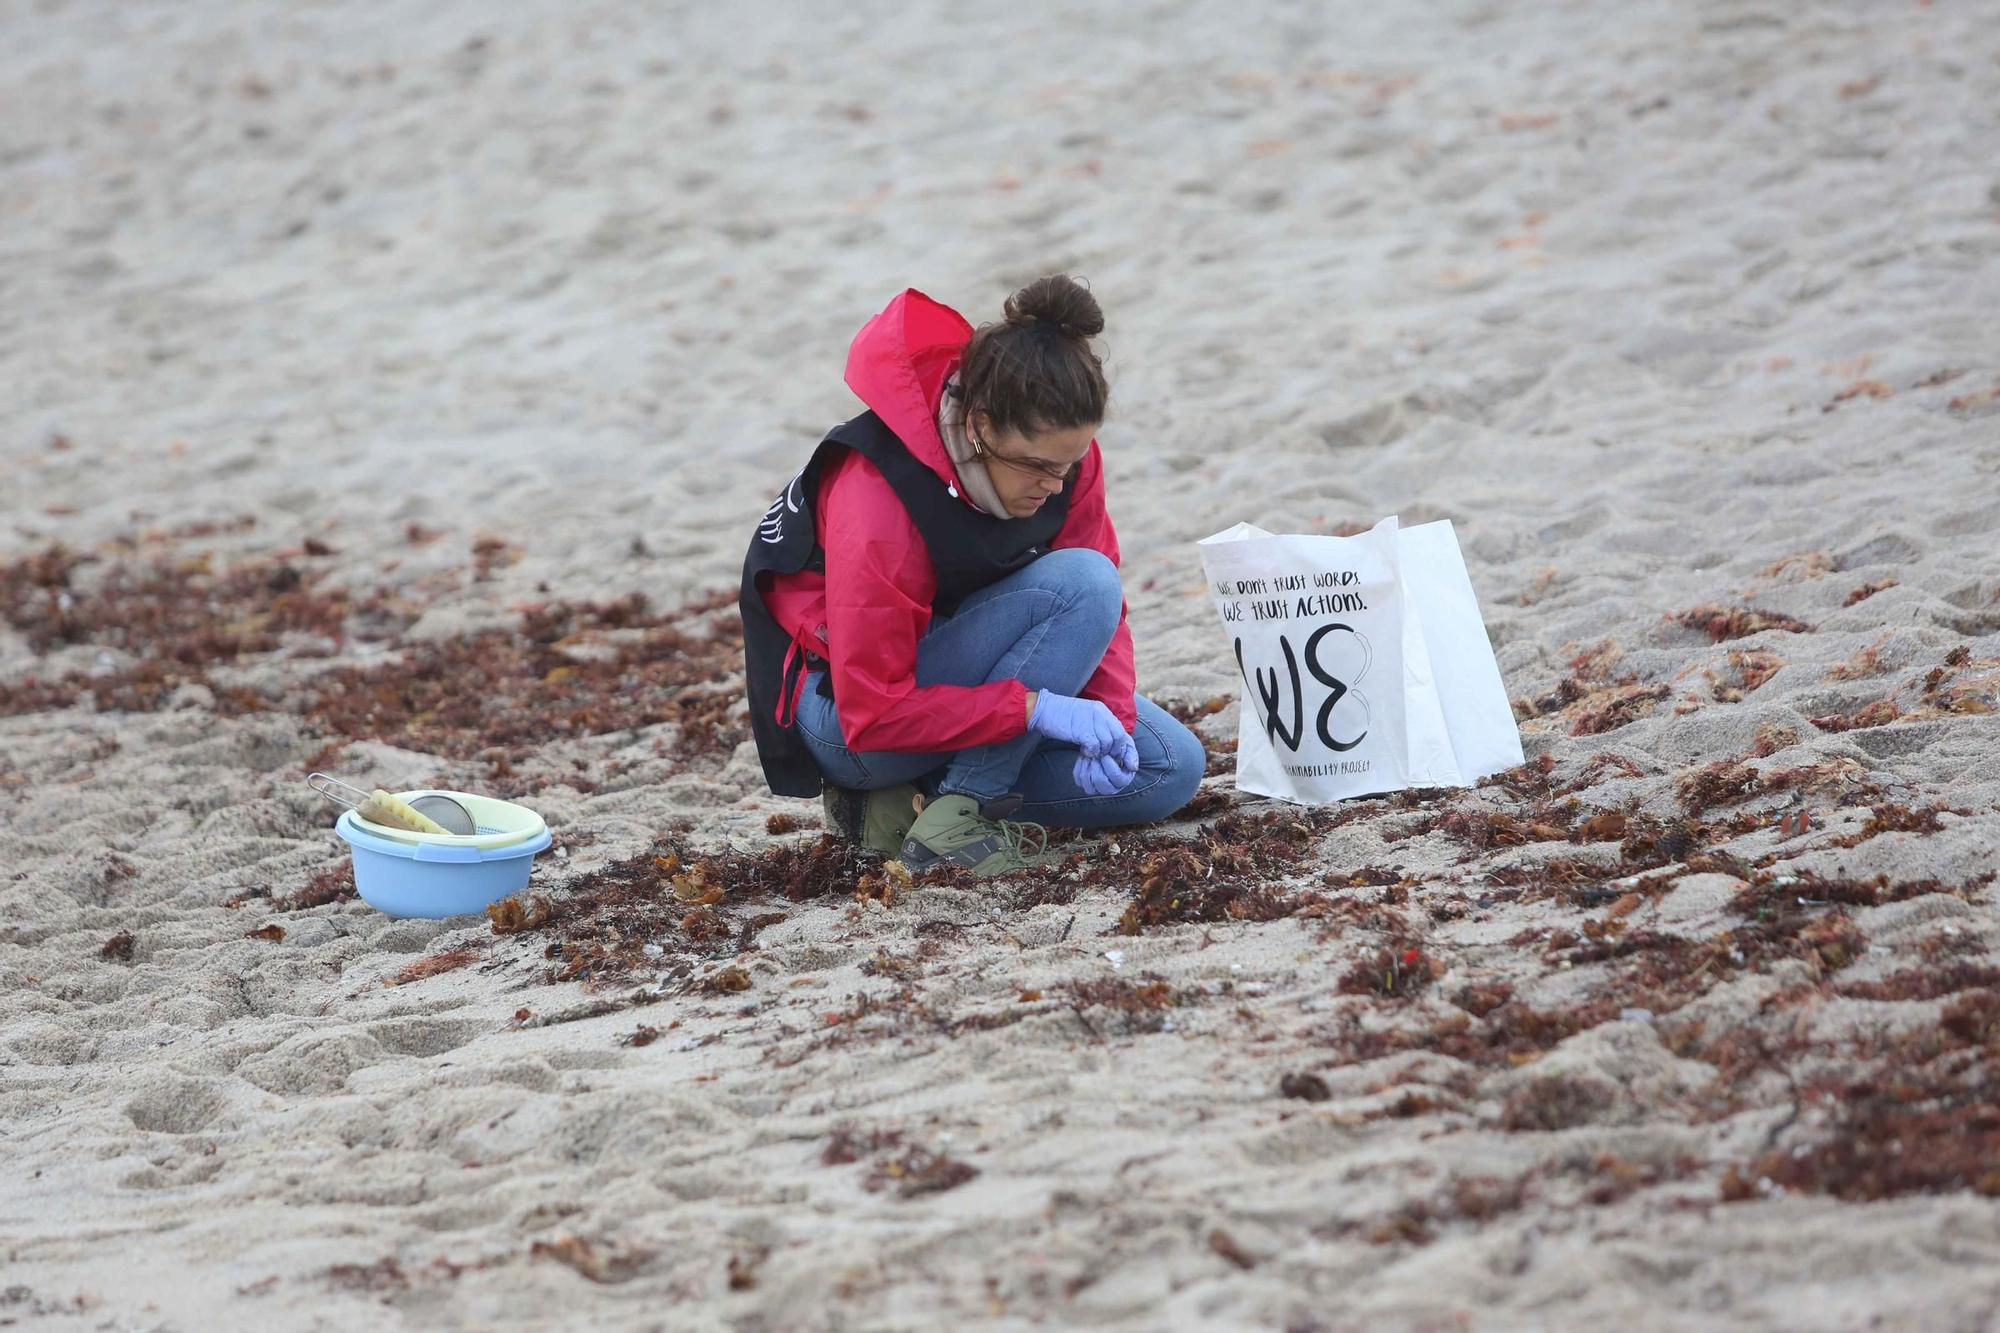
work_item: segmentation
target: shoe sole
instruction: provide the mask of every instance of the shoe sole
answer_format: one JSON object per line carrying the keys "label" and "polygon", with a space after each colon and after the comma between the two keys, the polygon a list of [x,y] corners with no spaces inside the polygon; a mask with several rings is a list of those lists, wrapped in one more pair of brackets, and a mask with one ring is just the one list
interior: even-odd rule
{"label": "shoe sole", "polygon": [[939,852],[914,838],[905,839],[897,858],[914,873],[944,864],[954,865],[986,877],[995,877],[1028,869],[1035,863],[1031,862],[981,872],[978,867],[997,852],[1008,850],[1006,841],[998,837],[989,837],[946,852]]}

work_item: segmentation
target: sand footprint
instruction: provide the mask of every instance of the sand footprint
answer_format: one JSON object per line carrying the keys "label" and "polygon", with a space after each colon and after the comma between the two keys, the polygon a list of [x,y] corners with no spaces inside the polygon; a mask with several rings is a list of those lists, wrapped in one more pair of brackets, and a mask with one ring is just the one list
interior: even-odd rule
{"label": "sand footprint", "polygon": [[219,1155],[203,1155],[191,1158],[171,1158],[130,1172],[119,1180],[120,1187],[133,1190],[151,1190],[183,1187],[205,1183],[221,1172],[225,1160]]}
{"label": "sand footprint", "polygon": [[318,1096],[344,1091],[352,1074],[386,1058],[381,1045],[362,1033],[346,1031],[331,1033],[306,1031],[244,1061],[235,1069],[238,1076],[262,1090],[286,1097]]}
{"label": "sand footprint", "polygon": [[211,1082],[168,1077],[141,1091],[125,1108],[125,1114],[135,1128],[148,1133],[191,1134],[203,1130],[216,1120],[226,1105],[226,1100],[218,1085]]}
{"label": "sand footprint", "polygon": [[385,1051],[393,1054],[426,1057],[441,1055],[465,1046],[491,1029],[491,1024],[478,1020],[440,1021],[429,1017],[375,1024],[367,1032]]}

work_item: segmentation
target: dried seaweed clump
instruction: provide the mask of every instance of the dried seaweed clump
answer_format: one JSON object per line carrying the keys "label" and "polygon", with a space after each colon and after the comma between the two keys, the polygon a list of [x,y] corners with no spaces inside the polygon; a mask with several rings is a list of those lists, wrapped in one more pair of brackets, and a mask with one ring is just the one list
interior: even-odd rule
{"label": "dried seaweed clump", "polygon": [[1837,987],[1836,993],[1846,998],[1896,1002],[1932,1000],[1974,989],[2000,993],[2000,968],[1984,963],[1958,960],[1944,963],[1930,963],[1902,970],[1878,980],[1847,982]]}
{"label": "dried seaweed clump", "polygon": [[870,855],[856,845],[824,835],[817,839],[780,844],[757,853],[734,853],[706,862],[715,866],[735,898],[756,894],[775,894],[796,903],[829,896],[850,896],[871,862]]}
{"label": "dried seaweed clump", "polygon": [[856,885],[855,897],[858,902],[878,902],[885,907],[891,906],[901,896],[907,895],[913,887],[915,877],[901,861],[892,859],[885,862],[878,870],[861,875]]}
{"label": "dried seaweed clump", "polygon": [[1810,718],[1811,724],[1823,732],[1839,732],[1883,726],[1897,721],[1902,715],[1902,710],[1893,698],[1886,697],[1872,702],[1851,714],[1831,714]]}
{"label": "dried seaweed clump", "polygon": [[1717,697],[1732,701],[1744,694],[1756,691],[1786,665],[1786,661],[1773,652],[1761,649],[1732,649],[1729,653],[1729,664],[1737,674],[1739,685],[1733,689],[1726,687],[1717,689]]}
{"label": "dried seaweed clump", "polygon": [[861,1132],[846,1126],[836,1128],[821,1156],[823,1166],[850,1164],[870,1157],[874,1158],[861,1183],[869,1192],[893,1191],[897,1197],[906,1200],[953,1189],[980,1175],[977,1168],[939,1152],[905,1143],[903,1132],[896,1130]]}
{"label": "dried seaweed clump", "polygon": [[[1230,920],[1268,921],[1290,916],[1329,900],[1315,891],[1282,889],[1275,881],[1297,869],[1311,847],[1312,827],[1289,812],[1274,811],[1255,816],[1230,815],[1202,827],[1197,837],[1185,843],[1156,844],[1145,852],[1139,871],[1140,885],[1116,928],[1119,934],[1136,935],[1151,927]],[[1096,867],[1089,878],[1096,882],[1124,871],[1115,862]]]}
{"label": "dried seaweed clump", "polygon": [[1872,907],[1935,894],[1972,901],[1996,878],[1996,872],[1987,872],[1955,887],[1937,879],[1895,880],[1883,873],[1869,879],[1824,876],[1808,869],[1786,875],[1782,883],[1766,872],[1734,897],[1732,909],[1744,914],[1766,914],[1773,901],[1804,905],[1831,904]]}
{"label": "dried seaweed clump", "polygon": [[1564,1075],[1546,1075],[1529,1080],[1508,1096],[1501,1110],[1500,1125],[1505,1130],[1546,1132],[1566,1129],[1594,1122],[1617,1101],[1616,1089],[1602,1080]]}
{"label": "dried seaweed clump", "polygon": [[1839,566],[1833,558],[1823,551],[1816,550],[1791,554],[1783,557],[1761,571],[1762,577],[1778,579],[1789,582],[1795,582],[1816,578],[1837,570]]}
{"label": "dried seaweed clump", "polygon": [[1122,1031],[1128,1033],[1156,1032],[1165,1029],[1168,1010],[1202,999],[1202,992],[1177,991],[1162,978],[1148,974],[1137,981],[1115,978],[1069,982],[1064,985],[1072,1007],[1078,1010],[1103,1010],[1118,1020]]}
{"label": "dried seaweed clump", "polygon": [[1949,652],[1940,666],[1932,668],[1922,679],[1919,705],[1907,715],[1913,719],[1927,719],[1958,715],[1988,715],[2000,709],[2000,659],[1981,659],[1975,663],[1966,645],[1960,643]]}
{"label": "dried seaweed clump", "polygon": [[1478,850],[1494,846],[1516,846],[1534,842],[1567,840],[1571,835],[1571,821],[1579,809],[1575,800],[1559,804],[1543,801],[1525,819],[1507,813],[1467,809],[1451,809],[1437,818],[1434,828]]}
{"label": "dried seaweed clump", "polygon": [[1501,979],[1471,983],[1461,988],[1451,999],[1454,1005],[1478,1017],[1483,1017],[1509,1002],[1513,996],[1512,984]]}
{"label": "dried seaweed clump", "polygon": [[1810,633],[1814,627],[1789,615],[1743,607],[1725,607],[1712,603],[1669,614],[1668,618],[1684,626],[1704,632],[1717,642],[1745,637],[1772,629],[1795,633]]}
{"label": "dried seaweed clump", "polygon": [[1973,813],[1966,809],[1955,809],[1940,802],[1924,808],[1914,808],[1898,803],[1888,802],[1872,806],[1869,817],[1860,831],[1830,840],[1832,846],[1851,847],[1884,833],[1893,832],[1931,834],[1945,831],[1939,816],[1944,812],[1964,817]]}
{"label": "dried seaweed clump", "polygon": [[553,926],[553,936],[544,953],[557,963],[549,979],[596,984],[651,967],[667,952],[715,959],[752,947],[756,931],[784,919],[782,912],[739,917],[733,911],[776,896],[798,901],[836,895],[854,896],[874,863],[857,846],[828,836],[779,842],[756,852],[731,852],[705,857],[683,854],[671,842],[566,880],[559,914],[531,919],[521,930]]}
{"label": "dried seaweed clump", "polygon": [[344,857],[333,866],[313,873],[301,890],[273,902],[277,911],[292,912],[354,899],[357,895],[353,877],[352,858]]}
{"label": "dried seaweed clump", "polygon": [[1200,702],[1175,699],[1157,700],[1161,708],[1185,725],[1193,726],[1202,718],[1216,714],[1226,709],[1233,700],[1233,695],[1222,694]]}
{"label": "dried seaweed clump", "polygon": [[325,573],[302,569],[282,559],[257,559],[236,564],[217,574],[212,555],[110,562],[96,581],[86,584],[74,576],[82,566],[102,563],[98,558],[73,554],[58,544],[39,554],[0,566],[0,612],[38,654],[66,644],[86,643],[197,668],[279,648],[286,632],[309,633],[344,643],[347,618],[363,610],[380,611],[384,597],[356,601],[345,589],[318,590]]}
{"label": "dried seaweed clump", "polygon": [[313,678],[287,704],[330,737],[376,738],[454,759],[522,760],[534,749],[553,742],[674,722],[680,726],[675,752],[685,759],[725,755],[749,733],[736,719],[741,703],[742,630],[739,619],[713,595],[659,615],[636,593],[612,603],[559,603],[528,608],[520,630],[486,630],[407,646],[396,661],[341,668]]}
{"label": "dried seaweed clump", "polygon": [[1652,706],[1671,692],[1666,684],[1642,684],[1635,673],[1613,675],[1613,669],[1622,656],[1622,650],[1614,640],[1606,639],[1575,654],[1569,661],[1569,673],[1553,689],[1540,696],[1514,699],[1514,715],[1523,721],[1559,712],[1568,725],[1570,735],[1592,735],[1619,728],[1651,712]]}
{"label": "dried seaweed clump", "polygon": [[1829,667],[1822,678],[1828,681],[1841,682],[1880,675],[1887,669],[1880,659],[1881,649],[1888,643],[1889,637],[1886,633],[1858,651],[1845,661]]}
{"label": "dried seaweed clump", "polygon": [[504,935],[522,933],[542,928],[557,918],[554,907],[549,900],[538,895],[530,896],[514,895],[488,905],[486,909],[494,935]]}
{"label": "dried seaweed clump", "polygon": [[707,993],[720,995],[738,993],[749,990],[754,983],[748,972],[740,966],[727,966],[702,979],[701,988]]}
{"label": "dried seaweed clump", "polygon": [[323,1276],[329,1285],[337,1289],[370,1294],[385,1294],[407,1291],[411,1284],[408,1276],[394,1257],[385,1257],[367,1265],[350,1263],[336,1264],[325,1270]]}
{"label": "dried seaweed clump", "polygon": [[1568,733],[1574,736],[1595,735],[1622,727],[1652,712],[1652,706],[1669,695],[1670,687],[1664,684],[1641,684],[1633,674],[1608,684],[1592,685],[1573,675],[1565,678],[1551,692],[1535,698],[1514,700],[1515,717],[1524,721],[1559,711],[1568,723]]}
{"label": "dried seaweed clump", "polygon": [[1761,725],[1753,737],[1752,752],[1756,757],[1767,757],[1798,743],[1799,735],[1794,728],[1773,722]]}
{"label": "dried seaweed clump", "polygon": [[1406,999],[1427,988],[1448,970],[1442,962],[1425,954],[1420,945],[1399,941],[1377,951],[1351,968],[1341,979],[1339,989],[1345,994],[1373,994],[1396,999]]}
{"label": "dried seaweed clump", "polygon": [[304,570],[284,559],[251,560],[215,573],[212,555],[111,561],[97,579],[87,582],[76,576],[84,566],[104,563],[96,557],[80,556],[57,544],[38,554],[0,566],[0,613],[38,654],[78,643],[125,655],[134,664],[99,674],[71,674],[60,679],[0,686],[0,714],[17,714],[71,706],[88,694],[99,711],[155,711],[183,683],[209,687],[218,711],[231,714],[261,710],[267,702],[253,692],[212,682],[207,669],[284,647],[287,634],[309,635],[320,642],[293,651],[331,653],[347,641],[350,619],[371,615],[400,632],[416,615],[398,618],[381,591],[358,601],[344,589],[320,589],[323,572]]}
{"label": "dried seaweed clump", "polygon": [[1859,1079],[1817,1088],[1808,1097],[1825,1121],[1811,1142],[1776,1149],[1726,1172],[1720,1192],[1726,1201],[1753,1199],[1783,1191],[1822,1194],[1857,1203],[1906,1195],[1969,1191],[2000,1198],[2000,1105],[1992,1100],[1987,1075],[2000,1055],[2000,991],[1982,989],[1968,992],[1944,1008],[1935,1032],[1908,1042],[1877,1070]]}
{"label": "dried seaweed clump", "polygon": [[1625,931],[1625,923],[1614,916],[1585,922],[1585,940],[1563,929],[1551,936],[1549,960],[1579,966],[1589,963],[1617,963],[1606,975],[1606,985],[1582,1008],[1588,1013],[1599,1001],[1661,1013],[1677,1009],[1723,978],[1739,973],[1767,970],[1775,962],[1791,958],[1806,962],[1815,978],[1847,967],[1866,950],[1866,938],[1843,910],[1824,910],[1824,904],[1800,904],[1795,897],[1753,888],[1738,896],[1738,910],[1748,910],[1753,918],[1738,929],[1702,941],[1652,930]]}
{"label": "dried seaweed clump", "polygon": [[392,987],[411,983],[468,966],[481,958],[480,950],[474,947],[464,947],[420,958],[407,965],[392,977],[385,980],[384,985]]}
{"label": "dried seaweed clump", "polygon": [[1571,841],[1581,843],[1619,841],[1625,838],[1633,823],[1632,818],[1622,812],[1613,810],[1600,812],[1587,818],[1573,828],[1570,835]]}
{"label": "dried seaweed clump", "polygon": [[[1592,756],[1579,772],[1561,788],[1561,794],[1572,795],[1590,789],[1605,780],[1608,772],[1614,770],[1625,778],[1643,778],[1647,771],[1627,756],[1608,751]],[[1543,759],[1553,762],[1552,756],[1544,755]]]}
{"label": "dried seaweed clump", "polygon": [[1683,811],[1691,816],[1698,815],[1715,805],[1740,802],[1757,795],[1764,789],[1758,771],[1747,763],[1737,760],[1719,760],[1680,776],[1675,783],[1676,797]]}
{"label": "dried seaweed clump", "polygon": [[61,643],[74,641],[71,616],[75,608],[74,597],[65,603],[61,596],[70,590],[71,577],[77,567],[93,559],[54,541],[42,551],[0,564],[0,616],[27,638],[31,648],[40,654]]}
{"label": "dried seaweed clump", "polygon": [[1521,1208],[1529,1200],[1526,1175],[1509,1179],[1491,1176],[1465,1177],[1451,1180],[1434,1198],[1411,1200],[1374,1221],[1349,1223],[1331,1228],[1332,1234],[1342,1236],[1360,1233],[1370,1244],[1383,1245],[1397,1243],[1427,1245],[1436,1238],[1436,1227],[1454,1222],[1483,1223]]}
{"label": "dried seaweed clump", "polygon": [[1445,1012],[1421,1027],[1378,1026],[1364,1022],[1358,1008],[1339,1013],[1316,1037],[1339,1064],[1352,1064],[1410,1051],[1434,1052],[1479,1068],[1509,1067],[1524,1063],[1572,1036],[1616,1016],[1620,1002],[1614,999],[1595,1000],[1557,1010],[1540,1010],[1520,1001],[1505,999],[1482,1015],[1479,1022],[1461,1008]]}
{"label": "dried seaweed clump", "polygon": [[568,1233],[562,1233],[550,1239],[534,1241],[530,1248],[530,1259],[549,1259],[569,1267],[588,1280],[601,1284],[620,1283],[636,1276],[654,1254],[650,1249],[637,1246],[617,1246],[596,1242]]}
{"label": "dried seaweed clump", "polygon": [[[1167,712],[1192,730],[1203,746],[1205,755],[1204,776],[1211,776],[1232,771],[1237,741],[1233,735],[1213,737],[1204,734],[1199,727],[1200,720],[1225,710],[1233,700],[1233,695],[1223,694],[1201,701],[1166,699],[1156,701]],[[1219,793],[1204,791],[1197,794],[1182,813],[1182,817],[1197,817],[1210,812],[1220,804]]]}
{"label": "dried seaweed clump", "polygon": [[1751,918],[1745,926],[1718,938],[1728,946],[1726,957],[1717,957],[1717,963],[1730,962],[1743,969],[1764,967],[1777,959],[1794,958],[1806,961],[1815,977],[1846,968],[1866,950],[1866,940],[1858,926],[1839,908],[1824,911],[1797,891],[1797,885],[1778,886],[1765,874],[1736,895],[1731,907]]}
{"label": "dried seaweed clump", "polygon": [[1844,756],[1824,761],[1766,771],[1761,778],[1763,789],[1768,792],[1792,791],[1802,796],[1815,796],[1832,800],[1838,805],[1847,806],[1870,800],[1882,792],[1879,787],[1868,781],[1868,770],[1856,761]]}
{"label": "dried seaweed clump", "polygon": [[1733,976],[1766,969],[1782,959],[1801,959],[1819,977],[1844,969],[1866,950],[1866,940],[1844,911],[1821,900],[1798,901],[1811,887],[1776,886],[1766,873],[1740,896],[1735,907],[1752,918],[1737,929],[1705,940],[1650,930],[1628,930],[1616,903],[1601,917],[1585,921],[1582,935],[1564,928],[1549,935],[1543,963],[1580,969],[1596,963],[1608,965],[1579,976],[1583,991],[1560,1009],[1537,1009],[1516,998],[1507,982],[1467,984],[1452,997],[1455,1008],[1418,1027],[1386,1027],[1364,1024],[1354,1010],[1338,1016],[1318,1034],[1341,1064],[1354,1063],[1408,1051],[1430,1051],[1478,1067],[1509,1067],[1523,1063],[1574,1035],[1638,1008],[1659,1015],[1673,1012]]}

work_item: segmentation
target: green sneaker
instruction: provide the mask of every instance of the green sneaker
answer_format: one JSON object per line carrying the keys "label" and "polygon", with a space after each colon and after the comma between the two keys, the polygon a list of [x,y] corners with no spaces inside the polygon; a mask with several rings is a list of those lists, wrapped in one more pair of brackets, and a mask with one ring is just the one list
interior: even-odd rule
{"label": "green sneaker", "polygon": [[[985,878],[1023,870],[1039,861],[1046,851],[1046,830],[1039,824],[1012,821],[982,813],[980,801],[968,795],[953,793],[933,796],[910,828],[897,856],[914,873],[942,864],[955,864]],[[1009,806],[1018,810],[1018,798],[990,807],[996,816]]]}
{"label": "green sneaker", "polygon": [[913,802],[919,790],[910,783],[875,791],[854,790],[826,783],[823,787],[823,813],[827,832],[886,856],[896,857],[917,817]]}

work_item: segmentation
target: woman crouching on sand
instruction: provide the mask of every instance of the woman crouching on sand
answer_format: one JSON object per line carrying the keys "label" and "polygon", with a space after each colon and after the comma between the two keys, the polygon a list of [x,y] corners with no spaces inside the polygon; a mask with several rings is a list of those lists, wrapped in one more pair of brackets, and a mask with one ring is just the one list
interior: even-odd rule
{"label": "woman crouching on sand", "polygon": [[1004,320],[974,330],[960,315],[912,288],[897,296],[854,337],[844,379],[869,409],[834,429],[766,513],[747,555],[741,597],[752,727],[769,787],[776,795],[823,796],[828,828],[916,869],[949,862],[991,876],[1028,866],[1041,855],[1047,826],[1092,827],[1160,820],[1189,801],[1204,774],[1204,748],[1187,728],[1134,690],[1134,661],[1096,435],[1109,391],[1090,339],[1104,328],[1097,300],[1068,276],[1038,279],[1006,301]]}

